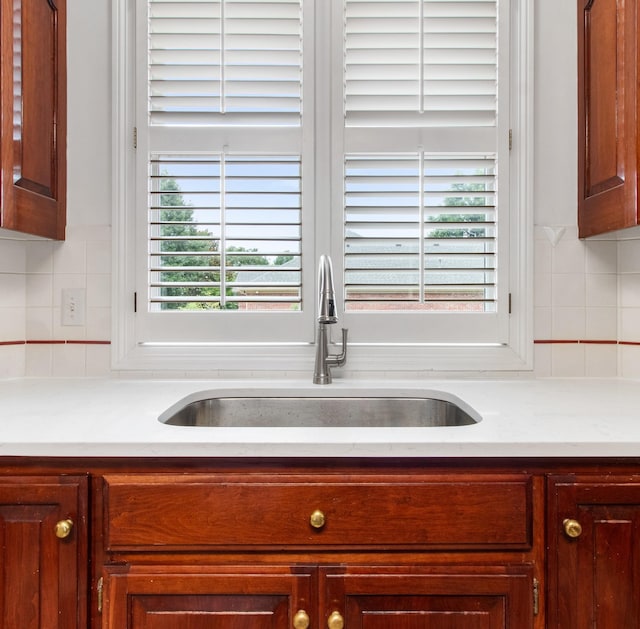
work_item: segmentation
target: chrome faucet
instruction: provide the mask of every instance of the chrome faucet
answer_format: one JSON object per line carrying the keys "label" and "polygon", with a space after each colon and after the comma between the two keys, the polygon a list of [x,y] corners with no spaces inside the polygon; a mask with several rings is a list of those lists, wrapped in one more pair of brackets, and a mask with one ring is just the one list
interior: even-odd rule
{"label": "chrome faucet", "polygon": [[346,363],[347,353],[347,329],[342,328],[342,353],[335,355],[329,354],[327,325],[337,323],[338,319],[336,314],[335,295],[331,259],[327,256],[321,255],[319,260],[318,279],[319,300],[318,305],[318,324],[316,342],[316,348],[315,367],[313,379],[313,384],[328,384],[332,381],[330,366],[341,366]]}

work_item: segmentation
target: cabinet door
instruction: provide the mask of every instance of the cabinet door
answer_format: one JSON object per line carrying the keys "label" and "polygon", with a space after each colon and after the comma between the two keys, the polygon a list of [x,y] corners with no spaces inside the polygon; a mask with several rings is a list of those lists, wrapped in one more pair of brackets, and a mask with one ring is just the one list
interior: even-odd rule
{"label": "cabinet door", "polygon": [[640,590],[640,478],[610,477],[551,478],[549,490],[549,628],[559,629],[588,627],[592,629],[640,629],[640,600],[637,594]]}
{"label": "cabinet door", "polygon": [[579,234],[583,237],[631,226],[638,224],[638,132],[637,109],[638,87],[638,18],[635,0],[578,0],[578,212]]}
{"label": "cabinet door", "polygon": [[65,230],[66,198],[66,0],[0,0],[0,77],[2,110],[0,136],[2,179],[0,194],[0,226],[8,229],[63,240]]}
{"label": "cabinet door", "polygon": [[326,575],[326,599],[319,604],[323,615],[319,626],[340,629],[342,624],[348,629],[463,629],[525,629],[533,627],[533,578],[529,565],[510,568],[503,567],[377,568],[348,568],[344,571],[328,571]]}
{"label": "cabinet door", "polygon": [[5,629],[79,629],[86,626],[86,603],[84,596],[86,589],[87,552],[86,547],[86,512],[87,482],[85,477],[0,477],[0,564],[2,568],[0,575],[0,628]]}
{"label": "cabinet door", "polygon": [[134,566],[129,569],[109,568],[105,572],[103,622],[103,629],[229,629],[282,629],[292,627],[295,619],[301,629],[305,626],[304,618],[313,618],[316,612],[312,591],[315,591],[313,571],[280,567],[224,567]]}

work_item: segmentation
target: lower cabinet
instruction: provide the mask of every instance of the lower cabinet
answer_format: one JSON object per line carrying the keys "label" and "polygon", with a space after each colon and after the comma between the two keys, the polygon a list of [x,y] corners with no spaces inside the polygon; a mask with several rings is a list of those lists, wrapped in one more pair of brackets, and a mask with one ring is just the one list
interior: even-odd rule
{"label": "lower cabinet", "polygon": [[597,629],[640,629],[640,490],[640,476],[592,475],[577,476],[550,476],[548,491],[549,500],[548,527],[549,550],[548,554],[549,592],[548,629],[582,628]]}
{"label": "lower cabinet", "polygon": [[530,566],[501,567],[413,567],[350,567],[343,570],[325,572],[321,590],[321,616],[316,627],[360,629],[482,629],[492,628],[529,629],[533,626],[533,580]]}
{"label": "lower cabinet", "polygon": [[117,629],[234,629],[281,629],[294,626],[302,629],[309,626],[310,618],[316,614],[316,600],[313,572],[302,569],[292,569],[256,567],[185,567],[161,565],[154,567],[135,566],[123,573],[116,568],[106,570],[104,585],[103,627]]}
{"label": "lower cabinet", "polygon": [[528,473],[442,473],[400,470],[275,472],[267,468],[246,473],[107,473],[102,478],[102,551],[104,555],[102,629],[421,629],[533,629],[536,621],[535,594],[542,567],[534,549],[534,511],[540,512],[543,484]]}
{"label": "lower cabinet", "polygon": [[323,627],[330,629],[471,629],[526,629],[533,626],[532,570],[528,566],[501,567],[483,567],[367,566],[291,568],[270,567],[182,567],[166,566],[132,566],[129,570],[107,569],[104,590],[104,627],[122,629],[281,629],[288,627],[299,629]]}
{"label": "lower cabinet", "polygon": [[86,602],[86,589],[88,568],[86,524],[88,491],[87,478],[82,476],[2,476],[0,480],[0,583],[0,628],[5,629],[84,629],[87,625]]}
{"label": "lower cabinet", "polygon": [[313,462],[188,460],[183,462],[80,459],[60,462],[0,459],[0,629],[640,629],[640,460],[569,462],[530,461],[453,463],[364,461]]}

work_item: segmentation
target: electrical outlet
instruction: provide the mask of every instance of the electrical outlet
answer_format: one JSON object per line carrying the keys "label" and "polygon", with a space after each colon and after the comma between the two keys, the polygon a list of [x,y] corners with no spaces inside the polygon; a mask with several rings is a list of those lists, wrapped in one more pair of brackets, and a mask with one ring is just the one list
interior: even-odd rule
{"label": "electrical outlet", "polygon": [[81,326],[85,324],[85,289],[81,288],[69,288],[62,290],[62,325],[67,326]]}

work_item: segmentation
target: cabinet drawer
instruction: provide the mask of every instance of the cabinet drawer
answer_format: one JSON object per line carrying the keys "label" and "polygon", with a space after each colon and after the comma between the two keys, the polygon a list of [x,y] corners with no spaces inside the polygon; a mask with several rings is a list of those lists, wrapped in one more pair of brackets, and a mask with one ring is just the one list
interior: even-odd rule
{"label": "cabinet drawer", "polygon": [[[531,477],[523,474],[503,475],[362,475],[186,474],[145,474],[135,475],[115,474],[104,477],[105,549],[112,551],[161,549],[166,550],[215,550],[264,547],[295,548],[323,547],[356,549],[375,548],[394,549],[411,548],[466,549],[481,548],[528,549],[532,543]],[[310,522],[314,513],[316,528]]]}

